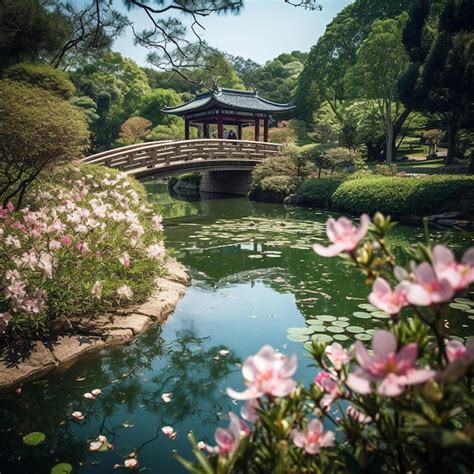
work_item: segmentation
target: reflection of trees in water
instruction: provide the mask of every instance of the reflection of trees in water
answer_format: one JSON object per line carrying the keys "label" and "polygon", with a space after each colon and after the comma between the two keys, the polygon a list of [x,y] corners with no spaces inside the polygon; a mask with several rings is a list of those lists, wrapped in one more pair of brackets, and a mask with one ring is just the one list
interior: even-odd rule
{"label": "reflection of trees in water", "polygon": [[[163,425],[177,423],[190,416],[198,416],[203,424],[216,422],[216,412],[228,403],[228,398],[216,390],[220,381],[237,369],[236,364],[241,361],[230,354],[214,359],[224,346],[207,346],[208,340],[197,336],[195,328],[191,326],[177,332],[174,340],[164,343],[160,327],[153,328],[128,346],[109,350],[105,356],[84,361],[63,375],[58,374],[48,379],[26,386],[21,397],[8,397],[0,402],[0,414],[2,421],[0,431],[0,472],[31,473],[49,473],[49,469],[59,461],[67,461],[74,465],[96,456],[89,453],[87,441],[102,433],[112,442],[126,429],[122,424],[141,410],[148,411],[146,419],[159,430]],[[33,448],[24,446],[21,439],[22,435],[32,431],[44,431],[48,441],[40,447]],[[82,411],[86,416],[83,427],[78,427],[69,415],[75,410]],[[85,400],[82,394],[98,387],[103,390],[103,394],[94,401]],[[135,425],[133,434],[138,445],[148,441],[141,438],[139,423],[137,419],[129,422]],[[109,457],[116,460],[117,453],[102,453],[99,458],[105,465]],[[165,392],[173,392],[171,403],[164,403],[160,396]]]}

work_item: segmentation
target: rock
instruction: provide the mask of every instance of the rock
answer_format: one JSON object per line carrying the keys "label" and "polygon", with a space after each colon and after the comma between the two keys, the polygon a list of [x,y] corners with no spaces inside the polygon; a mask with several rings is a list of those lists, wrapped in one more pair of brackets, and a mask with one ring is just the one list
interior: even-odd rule
{"label": "rock", "polygon": [[112,329],[107,334],[106,341],[105,341],[107,345],[120,344],[130,341],[133,337],[133,333],[131,329]]}
{"label": "rock", "polygon": [[[105,326],[105,330],[114,329],[128,329],[132,330],[133,334],[136,335],[143,333],[147,329],[151,322],[149,317],[143,315],[137,314],[131,314],[133,315],[122,316],[118,316],[114,317],[110,323]],[[137,310],[140,308],[138,306]]]}
{"label": "rock", "polygon": [[86,353],[97,351],[106,345],[102,339],[85,336],[61,336],[55,344],[54,343],[52,354],[59,363],[62,368],[68,367],[74,363],[79,357]]}
{"label": "rock", "polygon": [[37,379],[52,371],[56,368],[56,361],[51,352],[45,346],[42,342],[36,342],[34,348],[27,359],[19,361],[18,364],[13,366],[4,360],[0,360],[0,390],[4,390],[21,385],[23,382]]}
{"label": "rock", "polygon": [[186,267],[178,262],[177,260],[171,258],[167,260],[165,267],[166,275],[168,279],[174,282],[181,283],[182,285],[189,286],[191,282],[191,278],[189,273]]}
{"label": "rock", "polygon": [[301,201],[298,195],[296,194],[291,194],[284,199],[284,204],[291,205],[298,205],[300,202]]}
{"label": "rock", "polygon": [[440,219],[455,219],[460,217],[463,215],[459,212],[457,211],[454,211],[450,212],[446,212],[434,215],[432,215],[428,216],[428,220],[431,221],[436,221]]}

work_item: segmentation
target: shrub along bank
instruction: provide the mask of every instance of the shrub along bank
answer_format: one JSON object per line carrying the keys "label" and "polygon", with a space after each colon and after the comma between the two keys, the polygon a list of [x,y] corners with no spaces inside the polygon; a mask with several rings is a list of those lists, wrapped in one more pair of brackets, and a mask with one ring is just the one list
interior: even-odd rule
{"label": "shrub along bank", "polygon": [[390,177],[366,176],[355,179],[309,179],[304,181],[297,190],[297,202],[304,205],[332,208],[356,214],[364,212],[373,213],[377,211],[395,216],[439,214],[441,212],[458,211],[468,215],[474,215],[474,177],[438,175],[427,177]]}

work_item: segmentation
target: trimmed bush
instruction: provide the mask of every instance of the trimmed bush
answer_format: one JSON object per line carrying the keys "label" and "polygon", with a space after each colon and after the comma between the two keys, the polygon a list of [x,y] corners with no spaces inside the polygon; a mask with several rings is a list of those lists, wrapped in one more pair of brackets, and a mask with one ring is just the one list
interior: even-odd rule
{"label": "trimmed bush", "polygon": [[10,79],[39,87],[55,94],[65,99],[69,99],[75,95],[76,89],[74,85],[69,79],[68,75],[64,72],[46,64],[28,63],[19,63],[8,68],[5,72],[4,77]]}
{"label": "trimmed bush", "polygon": [[379,211],[386,214],[399,215],[406,215],[413,214],[424,215],[433,214],[445,211],[459,211],[467,213],[473,213],[474,191],[474,177],[441,175],[428,177],[381,177],[363,178],[345,181],[336,189],[332,197],[333,206],[339,209],[353,213],[367,212],[372,213]]}
{"label": "trimmed bush", "polygon": [[306,204],[311,206],[330,207],[332,203],[332,196],[338,187],[342,183],[342,179],[324,178],[320,179],[309,179],[304,181],[297,190],[298,203],[302,204]]}
{"label": "trimmed bush", "polygon": [[258,186],[252,186],[249,193],[249,198],[256,201],[273,202],[277,203],[281,202],[290,194],[294,191],[294,178],[289,176],[279,175],[277,176],[265,177],[260,181]]}

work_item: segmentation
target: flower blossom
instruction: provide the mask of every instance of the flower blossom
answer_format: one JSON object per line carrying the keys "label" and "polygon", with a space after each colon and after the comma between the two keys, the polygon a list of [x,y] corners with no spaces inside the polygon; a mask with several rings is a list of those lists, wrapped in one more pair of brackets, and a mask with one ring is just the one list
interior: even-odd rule
{"label": "flower blossom", "polygon": [[337,383],[333,379],[330,373],[325,371],[320,371],[314,380],[314,383],[320,387],[325,393],[320,402],[322,408],[328,408],[336,398],[343,394]]}
{"label": "flower blossom", "polygon": [[250,435],[250,428],[244,421],[238,418],[238,416],[231,412],[229,412],[230,422],[229,429],[217,428],[215,432],[215,439],[217,446],[213,447],[206,445],[207,451],[212,454],[232,454],[236,449],[241,438]]}
{"label": "flower blossom", "polygon": [[452,288],[455,290],[461,290],[465,288],[469,285],[474,282],[474,248],[471,248],[465,252],[460,263],[456,262],[453,252],[443,245],[437,245],[433,248],[432,255],[432,261],[434,270],[438,278],[447,280]]}
{"label": "flower blossom", "polygon": [[348,376],[347,385],[357,393],[367,394],[372,392],[371,384],[378,381],[377,393],[389,397],[401,395],[406,386],[423,383],[435,377],[435,371],[428,369],[418,369],[414,367],[417,358],[418,350],[417,343],[411,343],[404,346],[397,352],[397,342],[395,336],[386,330],[378,330],[372,340],[373,357],[369,355],[363,344],[359,340],[355,344],[355,356],[360,367]]}
{"label": "flower blossom", "polygon": [[161,429],[164,435],[173,440],[176,439],[177,433],[171,426],[166,426]]}
{"label": "flower blossom", "polygon": [[314,251],[320,256],[329,257],[335,256],[343,252],[350,252],[354,251],[367,232],[371,220],[367,214],[362,214],[360,218],[360,224],[359,228],[355,227],[350,220],[345,217],[341,217],[337,221],[332,218],[328,219],[326,227],[327,236],[332,243],[329,247],[325,247],[319,244],[314,244],[313,247]]}
{"label": "flower blossom", "polygon": [[406,286],[406,297],[409,303],[419,306],[428,306],[432,304],[436,304],[448,301],[454,296],[454,290],[447,278],[443,276],[439,278],[430,264],[423,262],[415,268],[415,282],[409,282]]}
{"label": "flower blossom", "polygon": [[154,215],[152,218],[153,226],[154,224],[154,229],[158,231],[162,231],[163,229],[162,220],[162,216],[160,215]]}
{"label": "flower blossom", "polygon": [[129,458],[124,461],[124,467],[129,468],[136,468],[138,464],[138,461],[134,458]]}
{"label": "flower blossom", "polygon": [[166,403],[172,402],[171,401],[172,393],[163,393],[161,396],[162,400]]}
{"label": "flower blossom", "polygon": [[297,366],[297,360],[295,355],[288,358],[282,354],[276,352],[270,345],[264,345],[256,355],[248,357],[245,361],[242,368],[242,372],[245,382],[248,387],[245,391],[240,393],[230,388],[227,388],[227,394],[232,398],[239,400],[248,400],[260,397],[266,395],[281,397],[288,395],[296,386],[296,382],[290,378],[295,373]]}
{"label": "flower blossom", "polygon": [[241,409],[241,417],[245,420],[250,422],[253,423],[257,422],[259,419],[259,414],[257,410],[258,406],[259,408],[258,402],[256,399],[252,399],[247,401]]}
{"label": "flower blossom", "polygon": [[346,410],[346,414],[354,420],[361,424],[368,424],[372,422],[372,418],[368,415],[367,415],[356,409],[353,405],[349,405]]}
{"label": "flower blossom", "polygon": [[129,286],[125,285],[123,285],[117,289],[117,295],[121,298],[129,299],[130,300],[133,296],[133,291]]}
{"label": "flower blossom", "polygon": [[151,245],[146,249],[147,255],[150,259],[151,258],[158,260],[162,260],[165,254],[165,249],[162,242],[158,244],[155,244]]}
{"label": "flower blossom", "polygon": [[440,379],[445,382],[454,382],[465,374],[466,370],[474,361],[474,337],[469,337],[465,347],[459,340],[450,340],[446,345],[446,355],[448,362],[447,366],[439,375]]}
{"label": "flower blossom", "polygon": [[119,258],[119,262],[122,264],[124,268],[128,268],[130,265],[130,254],[129,256],[128,252],[124,252]]}
{"label": "flower blossom", "polygon": [[335,435],[333,431],[324,431],[322,423],[317,419],[313,418],[308,424],[306,428],[302,432],[294,428],[291,432],[291,438],[296,446],[302,449],[307,453],[313,455],[318,454],[323,447],[328,447],[334,445]]}
{"label": "flower blossom", "polygon": [[335,370],[338,371],[342,369],[342,366],[350,360],[350,357],[347,350],[342,347],[339,343],[334,343],[331,345],[326,347],[325,351],[326,355],[332,364]]}
{"label": "flower blossom", "polygon": [[82,412],[78,411],[73,411],[75,412],[72,412],[71,416],[75,419],[79,421],[81,421],[85,419],[85,417]]}
{"label": "flower blossom", "polygon": [[407,297],[407,293],[409,288],[409,284],[406,280],[401,282],[392,290],[389,284],[385,279],[378,277],[375,281],[372,288],[372,292],[370,293],[368,298],[370,303],[377,308],[391,315],[398,314],[402,308],[408,304]]}

